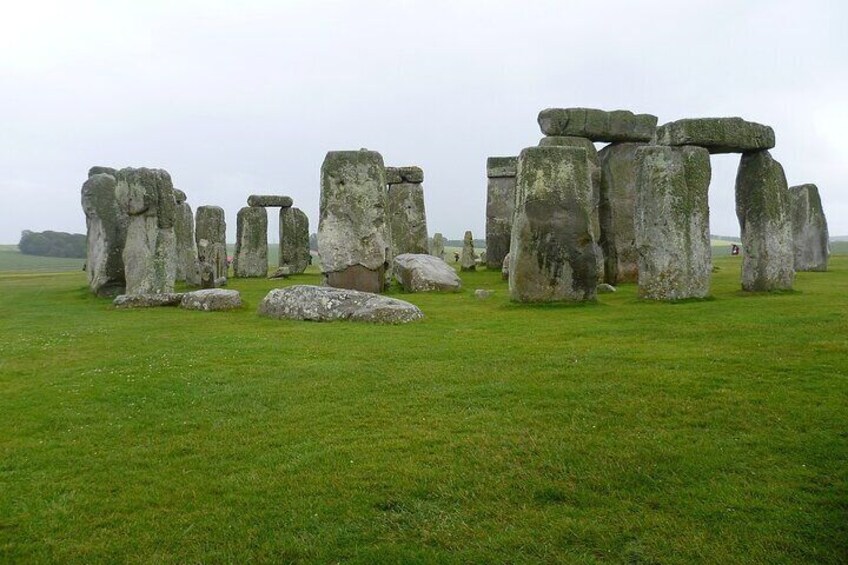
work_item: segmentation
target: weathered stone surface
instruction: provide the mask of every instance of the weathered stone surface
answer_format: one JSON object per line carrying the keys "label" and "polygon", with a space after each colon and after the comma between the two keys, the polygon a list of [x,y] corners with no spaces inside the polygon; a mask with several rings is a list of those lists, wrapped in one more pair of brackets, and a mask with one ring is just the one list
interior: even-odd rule
{"label": "weathered stone surface", "polygon": [[311,263],[311,256],[309,246],[309,223],[308,218],[304,212],[298,208],[290,207],[288,208],[281,208],[279,218],[279,239],[280,245],[279,266],[288,268],[290,274],[302,274]]}
{"label": "weathered stone surface", "polygon": [[126,282],[126,294],[153,294],[173,292],[176,273],[176,240],[174,230],[176,207],[170,175],[164,169],[124,168],[116,173],[116,198],[122,210],[128,217],[126,242],[122,253]]}
{"label": "weathered stone surface", "polygon": [[272,273],[266,278],[270,279],[275,279],[288,278],[291,274],[291,269],[287,266],[282,266],[284,267],[279,267]]}
{"label": "weathered stone surface", "polygon": [[598,294],[613,293],[617,292],[617,288],[607,283],[600,283],[597,288],[596,291]]}
{"label": "weathered stone surface", "polygon": [[183,293],[162,293],[160,294],[134,295],[129,295],[125,294],[117,296],[113,301],[113,305],[117,308],[125,309],[158,307],[169,306],[179,306],[184,295]]}
{"label": "weathered stone surface", "polygon": [[423,183],[424,176],[423,169],[417,166],[404,166],[402,167],[386,167],[386,180],[388,185],[407,183]]}
{"label": "weathered stone surface", "polygon": [[592,233],[591,211],[592,187],[586,151],[582,148],[549,146],[524,148],[519,157],[516,194],[516,206],[510,251],[509,278],[510,296],[512,300],[524,302],[578,301],[594,300],[598,280],[597,263],[598,249]]}
{"label": "weathered stone surface", "polygon": [[515,177],[516,173],[518,157],[516,156],[495,156],[487,158],[487,177],[490,178],[511,177]]}
{"label": "weathered stone surface", "polygon": [[656,300],[675,300],[689,298],[702,298],[708,295],[712,268],[709,229],[708,191],[711,174],[709,154],[705,148],[689,146],[678,147],[658,146],[646,146],[637,150],[638,173],[635,224],[636,245],[638,250],[638,280],[640,297]]}
{"label": "weathered stone surface", "polygon": [[393,260],[393,272],[397,281],[407,292],[446,291],[461,291],[461,280],[454,269],[441,259],[428,254],[407,254],[396,255]]}
{"label": "weathered stone surface", "polygon": [[463,247],[461,255],[461,271],[476,271],[476,260],[477,258],[474,249],[473,236],[471,231],[466,231],[464,236]]}
{"label": "weathered stone surface", "polygon": [[247,202],[249,207],[290,207],[293,205],[293,201],[291,197],[278,195],[249,195]]}
{"label": "weathered stone surface", "polygon": [[362,150],[358,151],[330,151],[322,164],[321,178],[320,214],[318,232],[318,244],[325,281],[329,286],[374,292],[380,292],[384,287],[391,256],[390,234],[386,220],[386,181],[384,164],[381,154],[373,151]]}
{"label": "weathered stone surface", "polygon": [[432,241],[432,246],[430,252],[430,254],[443,260],[444,260],[445,256],[445,240],[444,235],[438,232],[434,234]]}
{"label": "weathered stone surface", "polygon": [[475,289],[474,295],[478,300],[482,300],[490,298],[493,295],[494,291],[486,289]]}
{"label": "weathered stone surface", "polygon": [[185,192],[179,189],[174,188],[173,192],[175,201],[178,206],[183,203],[187,201],[187,196]]}
{"label": "weathered stone surface", "polygon": [[604,263],[604,280],[613,285],[628,282],[636,282],[638,277],[638,254],[635,241],[634,214],[636,201],[638,169],[635,152],[645,144],[637,143],[616,143],[603,148],[599,153],[601,168],[600,199],[599,198],[600,245],[603,251]]}
{"label": "weathered stone surface", "polygon": [[243,278],[258,277],[266,277],[268,272],[267,213],[264,207],[252,207],[248,206],[240,209],[237,215],[237,230],[235,252],[233,258],[233,268],[234,276]]}
{"label": "weathered stone surface", "polygon": [[126,287],[123,258],[123,249],[125,244],[128,219],[125,211],[121,209],[116,196],[116,179],[111,174],[95,173],[81,186],[81,204],[86,217],[87,233],[87,250],[86,271],[90,290],[98,296],[113,296],[123,293]]}
{"label": "weathered stone surface", "polygon": [[742,289],[748,291],[766,291],[791,289],[794,279],[794,261],[792,227],[789,192],[783,168],[767,150],[743,154],[737,173],[735,190],[737,215],[740,225],[742,244]]}
{"label": "weathered stone surface", "polygon": [[183,296],[180,303],[181,308],[192,310],[213,311],[221,311],[241,308],[242,302],[239,291],[215,288],[211,289],[203,289],[186,293]]}
{"label": "weathered stone surface", "polygon": [[271,290],[261,302],[258,309],[259,315],[279,319],[318,321],[348,320],[375,323],[396,324],[405,323],[421,319],[425,316],[418,307],[404,301],[361,291],[304,285],[296,285],[290,287]]}
{"label": "weathered stone surface", "polygon": [[400,184],[389,184],[387,192],[387,220],[389,225],[393,256],[406,253],[428,253],[428,237],[423,189],[422,184],[405,182]]}
{"label": "weathered stone surface", "polygon": [[711,154],[726,153],[741,153],[773,148],[775,144],[775,136],[772,127],[746,121],[738,117],[729,118],[708,118],[684,119],[668,123],[657,128],[656,137],[656,144],[677,146],[684,145],[692,145],[707,148]]}
{"label": "weathered stone surface", "polygon": [[510,255],[508,252],[503,261],[501,268],[502,280],[509,280],[509,271]]}
{"label": "weathered stone surface", "polygon": [[176,264],[176,281],[183,281],[192,286],[200,286],[200,269],[197,246],[194,233],[194,216],[190,205],[185,201],[183,192],[183,199],[177,198],[177,207],[174,227],[177,257]]}
{"label": "weathered stone surface", "polygon": [[813,184],[804,184],[789,188],[793,234],[794,267],[795,271],[827,271],[827,266],[829,254],[829,236],[827,223],[817,186]]}
{"label": "weathered stone surface", "polygon": [[88,173],[88,177],[90,178],[95,175],[100,174],[107,174],[112,176],[116,176],[117,170],[111,167],[99,166],[94,166],[89,169]]}
{"label": "weathered stone surface", "polygon": [[487,178],[486,231],[487,267],[491,269],[497,269],[502,262],[509,249],[514,211],[517,157],[490,157],[487,161]]}
{"label": "weathered stone surface", "polygon": [[198,258],[201,265],[201,273],[206,272],[205,281],[202,285],[205,289],[207,284],[214,284],[215,279],[228,277],[228,268],[226,242],[226,226],[224,210],[217,206],[199,206],[196,211],[195,235],[198,252]]}
{"label": "weathered stone surface", "polygon": [[606,111],[597,109],[581,108],[549,108],[541,111],[538,117],[538,122],[543,133],[547,136],[574,136],[587,138],[592,141],[617,142],[640,141],[647,141],[651,140],[655,132],[658,117],[647,114],[635,114],[624,110]]}

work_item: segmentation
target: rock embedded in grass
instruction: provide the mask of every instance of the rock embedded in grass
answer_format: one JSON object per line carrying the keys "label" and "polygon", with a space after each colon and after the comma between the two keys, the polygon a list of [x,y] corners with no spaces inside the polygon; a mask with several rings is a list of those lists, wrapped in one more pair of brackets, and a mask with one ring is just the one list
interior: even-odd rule
{"label": "rock embedded in grass", "polygon": [[192,310],[213,311],[220,311],[231,310],[241,308],[242,302],[239,291],[216,288],[212,289],[203,289],[186,293],[182,297],[180,304],[181,308]]}
{"label": "rock embedded in grass", "polygon": [[123,309],[144,308],[174,306],[179,306],[184,296],[184,293],[161,293],[159,294],[127,295],[127,294],[117,296],[113,301],[113,305],[117,308]]}
{"label": "rock embedded in grass", "polygon": [[393,275],[406,291],[411,292],[443,291],[452,292],[461,290],[461,280],[454,269],[441,259],[427,254],[401,254],[393,258]]}
{"label": "rock embedded in grass", "polygon": [[388,324],[402,324],[421,319],[425,317],[419,308],[408,302],[376,294],[346,289],[340,289],[307,285],[296,285],[289,287],[271,290],[260,303],[258,310],[259,315],[277,319],[316,321],[327,321],[344,320]]}

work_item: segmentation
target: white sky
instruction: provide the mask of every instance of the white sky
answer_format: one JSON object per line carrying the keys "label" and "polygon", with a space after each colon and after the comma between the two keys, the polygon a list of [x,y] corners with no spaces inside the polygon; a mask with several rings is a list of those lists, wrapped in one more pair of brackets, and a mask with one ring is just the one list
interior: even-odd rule
{"label": "white sky", "polygon": [[[380,151],[388,165],[418,164],[424,168],[429,231],[460,239],[466,228],[482,239],[485,225],[485,160],[488,155],[514,155],[542,137],[535,119],[541,108],[583,106],[658,114],[661,123],[686,117],[739,116],[773,126],[777,134],[774,155],[784,166],[790,185],[813,181],[819,186],[832,235],[848,235],[848,163],[843,146],[848,130],[848,1],[829,1],[491,1],[130,1],[18,2],[4,0],[0,28],[0,243],[17,243],[22,229],[85,232],[78,192],[90,165],[163,167],[193,205],[216,204],[226,209],[230,241],[234,240],[235,215],[250,193],[287,194],[310,216],[310,232],[317,229],[320,164],[328,150],[366,147]],[[733,188],[738,156],[714,156],[711,195],[711,232],[737,235]]]}

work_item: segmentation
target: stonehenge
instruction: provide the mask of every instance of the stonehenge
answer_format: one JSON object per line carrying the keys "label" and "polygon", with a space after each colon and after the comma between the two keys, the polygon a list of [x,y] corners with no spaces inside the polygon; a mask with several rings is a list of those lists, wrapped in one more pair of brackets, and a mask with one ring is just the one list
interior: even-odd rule
{"label": "stonehenge", "polygon": [[93,167],[89,172],[89,177],[81,187],[81,203],[86,218],[87,236],[87,255],[86,270],[89,288],[94,294],[104,297],[113,297],[124,293],[126,285],[124,270],[123,253],[126,237],[128,218],[126,213],[118,204],[115,191],[116,187],[115,170],[102,167]]}
{"label": "stonehenge", "polygon": [[287,196],[273,195],[249,195],[247,202],[249,207],[276,207],[287,208],[293,206],[293,199]]}
{"label": "stonehenge", "polygon": [[428,254],[428,237],[423,189],[423,170],[419,167],[410,166],[406,167],[386,167],[387,190],[386,217],[389,228],[391,244],[391,255],[396,256],[402,254]]}
{"label": "stonehenge", "polygon": [[445,239],[442,233],[438,232],[434,234],[430,251],[430,254],[443,260],[444,260],[445,256]]}
{"label": "stonehenge", "polygon": [[177,256],[175,281],[181,281],[193,286],[199,286],[201,282],[197,246],[194,233],[194,218],[191,206],[186,202],[187,196],[182,190],[174,189],[176,208],[174,227],[175,232]]}
{"label": "stonehenge", "polygon": [[689,145],[704,147],[712,154],[727,153],[744,153],[770,149],[775,146],[775,136],[772,128],[736,117],[729,118],[710,118],[684,119],[665,124],[656,130],[656,143],[660,145],[670,145],[674,146]]}
{"label": "stonehenge", "polygon": [[332,287],[370,292],[381,292],[385,286],[391,255],[390,233],[386,218],[386,173],[383,158],[378,152],[364,149],[357,151],[331,151],[327,153],[321,168],[320,210],[318,232],[318,244],[325,283]]}
{"label": "stonehenge", "polygon": [[487,184],[486,229],[487,267],[491,269],[498,268],[509,250],[514,210],[517,157],[488,157],[487,162]]}
{"label": "stonehenge", "polygon": [[471,231],[466,231],[464,235],[463,246],[461,254],[460,267],[462,271],[476,271],[476,258],[474,249],[473,236]]}
{"label": "stonehenge", "polygon": [[281,207],[279,215],[279,259],[278,266],[282,268],[287,267],[289,274],[298,274],[303,273],[311,262],[311,256],[309,246],[309,225],[308,218],[304,212],[297,207]]}
{"label": "stonehenge", "polygon": [[829,236],[827,224],[817,186],[813,184],[804,184],[789,188],[793,237],[794,270],[799,271],[827,271],[827,266],[829,254]]}
{"label": "stonehenge", "polygon": [[240,209],[237,215],[237,231],[235,252],[233,258],[233,268],[234,276],[243,278],[267,276],[268,268],[268,251],[267,236],[268,216],[265,207],[246,206]]}
{"label": "stonehenge", "polygon": [[219,282],[225,281],[228,275],[228,267],[226,243],[226,226],[224,210],[217,206],[201,206],[196,209],[195,233],[201,276],[201,287],[208,288],[215,286],[219,286]]}
{"label": "stonehenge", "polygon": [[545,136],[573,136],[586,138],[594,142],[607,142],[650,141],[654,135],[658,117],[647,114],[634,114],[627,110],[606,111],[597,109],[581,108],[548,108],[539,112],[538,123]]}

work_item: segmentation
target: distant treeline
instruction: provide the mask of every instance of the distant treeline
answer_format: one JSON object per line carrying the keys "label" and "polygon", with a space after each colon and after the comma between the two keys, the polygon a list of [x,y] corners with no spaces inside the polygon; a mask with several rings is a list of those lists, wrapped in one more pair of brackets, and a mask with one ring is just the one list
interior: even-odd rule
{"label": "distant treeline", "polygon": [[40,256],[70,258],[86,258],[86,235],[52,231],[36,232],[23,230],[18,247],[21,253],[31,255]]}

